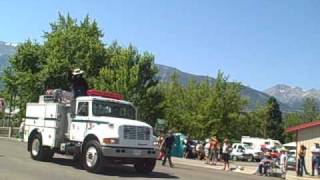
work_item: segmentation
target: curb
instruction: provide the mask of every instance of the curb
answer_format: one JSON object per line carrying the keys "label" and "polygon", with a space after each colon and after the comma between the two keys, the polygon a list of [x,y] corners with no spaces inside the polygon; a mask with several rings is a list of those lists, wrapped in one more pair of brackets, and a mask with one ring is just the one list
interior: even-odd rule
{"label": "curb", "polygon": [[[201,164],[201,165],[199,164],[183,161],[181,159],[177,158],[172,158],[173,162],[176,164],[186,165],[188,166],[204,168],[210,169],[219,170],[223,171],[223,165],[211,166],[213,165]],[[231,172],[246,174],[251,175],[254,173],[254,170],[232,170]],[[230,168],[236,168],[235,165],[231,164],[230,163]]]}
{"label": "curb", "polygon": [[[209,165],[205,164],[199,164],[200,162],[199,160],[198,163],[192,163],[192,161],[198,161],[196,160],[189,160],[173,157],[172,158],[172,159],[175,164],[179,164],[189,166],[201,168],[204,168],[218,170],[223,171],[223,166],[220,165],[214,166]],[[288,174],[287,172],[286,179],[289,180],[320,180],[320,178],[308,177],[297,177],[295,174],[295,172],[289,172]],[[249,170],[232,170],[231,172],[239,173],[249,175],[253,175],[254,177],[254,172],[255,170],[249,168]],[[234,164],[230,164],[231,168],[235,168],[237,166]]]}
{"label": "curb", "polygon": [[12,138],[6,137],[1,137],[0,135],[0,139],[6,139],[10,140],[19,141],[21,142],[21,139],[17,138],[10,137]]}

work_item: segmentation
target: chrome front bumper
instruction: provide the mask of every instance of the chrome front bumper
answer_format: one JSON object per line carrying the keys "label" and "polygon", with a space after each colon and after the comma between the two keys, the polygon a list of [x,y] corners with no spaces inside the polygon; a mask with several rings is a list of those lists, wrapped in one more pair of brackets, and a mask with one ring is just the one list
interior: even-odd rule
{"label": "chrome front bumper", "polygon": [[102,152],[103,156],[108,157],[127,158],[155,158],[158,156],[159,152],[158,150],[150,148],[146,149],[133,148],[123,147],[115,147],[103,146],[102,148]]}

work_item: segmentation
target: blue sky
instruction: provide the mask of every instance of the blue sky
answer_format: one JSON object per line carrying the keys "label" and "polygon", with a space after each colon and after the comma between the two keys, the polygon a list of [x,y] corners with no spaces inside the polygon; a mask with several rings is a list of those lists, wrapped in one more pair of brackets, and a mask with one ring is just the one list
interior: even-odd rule
{"label": "blue sky", "polygon": [[320,60],[320,0],[243,0],[239,1],[233,0],[223,0],[219,1],[211,0],[160,0],[156,1],[144,0],[111,1],[105,0],[57,0],[27,1],[9,0],[0,2],[0,40],[12,42],[22,42],[28,38],[42,42],[43,31],[49,30],[49,23],[56,20],[59,12],[64,14],[68,13],[72,16],[80,20],[87,14],[98,22],[105,35],[103,41],[108,44],[115,39],[122,45],[134,44],[139,50],[152,52],[156,58],[156,63],[172,66],[186,72],[197,74],[215,76],[219,69],[229,75],[231,80],[239,81],[248,86],[261,90],[280,83],[301,87],[306,89],[315,88],[320,89],[320,80],[319,76]]}

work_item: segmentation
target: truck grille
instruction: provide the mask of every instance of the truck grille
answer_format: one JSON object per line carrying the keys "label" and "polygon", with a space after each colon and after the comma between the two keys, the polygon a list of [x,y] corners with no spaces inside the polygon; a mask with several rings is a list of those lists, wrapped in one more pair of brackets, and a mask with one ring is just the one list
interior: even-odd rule
{"label": "truck grille", "polygon": [[126,126],[128,125],[124,126],[124,131],[123,129],[124,135],[124,139],[135,140],[150,140],[150,128],[141,126]]}

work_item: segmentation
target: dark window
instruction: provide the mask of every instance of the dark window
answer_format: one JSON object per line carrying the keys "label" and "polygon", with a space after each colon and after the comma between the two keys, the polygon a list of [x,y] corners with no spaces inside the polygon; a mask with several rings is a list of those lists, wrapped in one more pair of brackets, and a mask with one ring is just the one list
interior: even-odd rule
{"label": "dark window", "polygon": [[88,102],[79,102],[78,104],[78,108],[77,115],[82,116],[88,116]]}
{"label": "dark window", "polygon": [[94,116],[104,116],[121,118],[134,119],[135,119],[135,112],[136,114],[134,107],[128,104],[126,104],[111,102],[98,100],[94,100],[93,103],[92,111]]}

